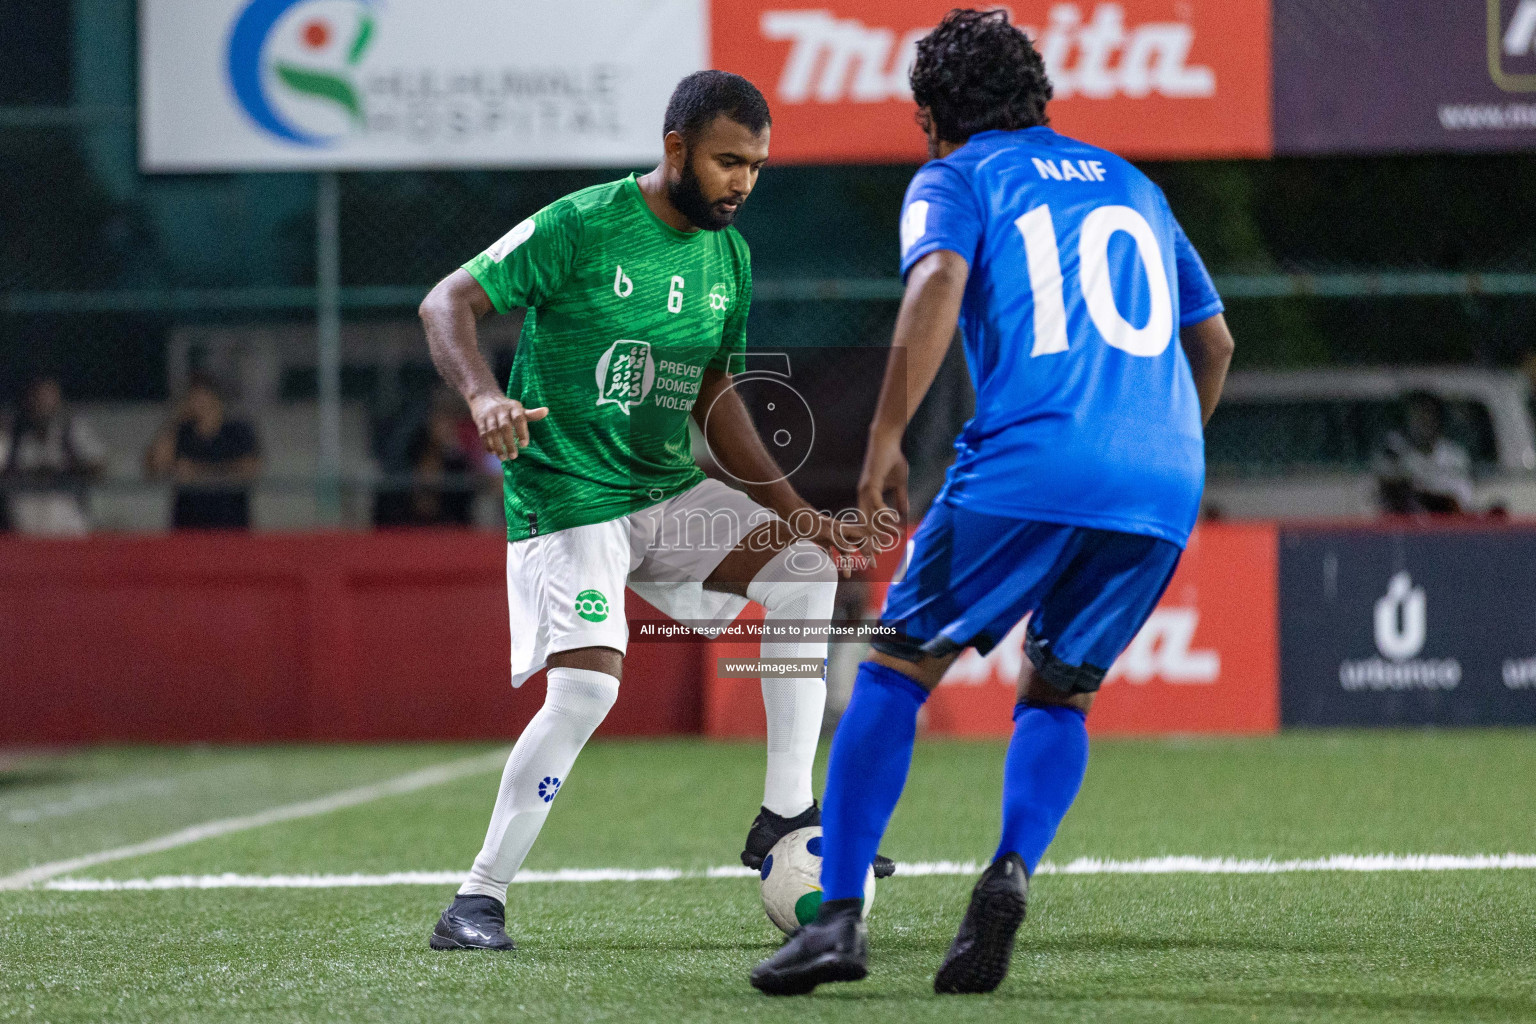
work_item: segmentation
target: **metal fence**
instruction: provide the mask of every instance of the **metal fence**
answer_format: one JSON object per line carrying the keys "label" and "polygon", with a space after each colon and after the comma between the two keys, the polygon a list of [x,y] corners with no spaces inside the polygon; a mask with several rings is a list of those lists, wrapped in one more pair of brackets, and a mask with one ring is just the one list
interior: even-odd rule
{"label": "metal fence", "polygon": [[[128,106],[0,107],[0,405],[13,401],[26,374],[45,367],[60,372],[73,398],[163,403],[199,364],[239,378],[236,391],[263,402],[315,403],[318,426],[311,463],[271,475],[274,491],[313,492],[316,521],[367,525],[372,494],[401,471],[379,451],[379,435],[393,418],[425,406],[435,379],[414,322],[414,308],[431,283],[540,206],[567,192],[617,175],[614,169],[389,173],[145,176],[136,171],[136,111]],[[1287,268],[1278,256],[1266,268],[1213,264],[1247,366],[1330,360],[1513,363],[1536,344],[1536,269],[1461,272],[1422,267]],[[893,271],[895,220],[908,168],[774,168],[742,221],[754,249],[756,285],[748,338],[765,347],[852,348],[887,344],[902,289]],[[515,341],[515,324],[487,327],[488,347],[504,373]],[[361,451],[343,450],[342,409],[352,402],[367,425]],[[253,371],[237,354],[263,345],[277,352]],[[143,486],[126,467],[107,488]]]}

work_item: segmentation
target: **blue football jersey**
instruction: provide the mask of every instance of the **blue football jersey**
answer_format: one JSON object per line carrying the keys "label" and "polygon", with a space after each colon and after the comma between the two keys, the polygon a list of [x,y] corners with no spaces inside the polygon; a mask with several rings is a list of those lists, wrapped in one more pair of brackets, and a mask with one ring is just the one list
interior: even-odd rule
{"label": "blue football jersey", "polygon": [[1208,273],[1173,215],[1161,190],[1130,163],[1106,151],[1039,128],[978,133],[950,156],[924,164],[908,187],[901,218],[902,274],[935,249],[951,250],[964,257],[970,268],[960,319],[977,410],[955,442],[958,453],[939,500],[984,513],[1155,536],[1183,546],[1194,524],[1204,481],[1203,427],[1193,375],[1178,339],[1179,328],[1211,317],[1224,309]]}

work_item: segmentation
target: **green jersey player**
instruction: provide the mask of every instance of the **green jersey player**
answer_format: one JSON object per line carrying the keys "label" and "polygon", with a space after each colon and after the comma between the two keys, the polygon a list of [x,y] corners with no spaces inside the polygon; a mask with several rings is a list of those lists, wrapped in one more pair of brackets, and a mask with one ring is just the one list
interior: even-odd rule
{"label": "green jersey player", "polygon": [[[707,70],[682,80],[668,104],[664,127],[665,160],[651,172],[575,192],[539,211],[434,288],[420,308],[435,364],[467,400],[485,446],[504,461],[513,685],[548,665],[546,701],[512,749],[481,853],[429,940],[433,948],[513,948],[505,930],[505,896],[579,751],[616,700],[628,636],[622,601],[626,583],[667,614],[688,622],[728,622],[751,600],[763,605],[766,624],[825,623],[832,611],[837,572],[825,547],[853,548],[864,535],[810,509],[777,469],[732,383],[743,359],[751,283],[749,250],[732,223],[768,156],[771,117],[760,91],[739,76]],[[820,822],[810,785],[825,700],[825,634],[804,642],[762,641],[762,657],[814,660],[823,666],[801,677],[762,679],[768,726],[768,761],[763,803],[741,859],[755,868],[781,834]],[[503,393],[477,347],[475,325],[480,315],[527,310],[509,384]],[[689,416],[699,424],[720,467],[740,481],[772,481],[737,491],[704,476],[691,455]]]}

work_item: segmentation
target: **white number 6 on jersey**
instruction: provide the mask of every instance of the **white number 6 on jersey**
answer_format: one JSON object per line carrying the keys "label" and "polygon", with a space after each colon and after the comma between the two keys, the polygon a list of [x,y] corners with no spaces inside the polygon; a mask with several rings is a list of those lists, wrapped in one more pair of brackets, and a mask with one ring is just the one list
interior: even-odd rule
{"label": "white number 6 on jersey", "polygon": [[672,275],[670,283],[670,287],[667,298],[667,309],[669,313],[675,314],[681,312],[683,305],[683,296],[684,278],[679,275]]}
{"label": "white number 6 on jersey", "polygon": [[[1129,206],[1109,205],[1096,208],[1084,219],[1079,232],[1079,282],[1091,321],[1109,345],[1135,356],[1154,357],[1165,351],[1172,337],[1173,322],[1171,290],[1161,251],[1151,226],[1139,212]],[[1042,204],[1014,221],[1024,241],[1034,309],[1034,340],[1031,357],[1068,351],[1063,274],[1050,208]],[[1107,253],[1110,238],[1120,230],[1131,235],[1147,275],[1151,309],[1147,323],[1138,329],[1123,317],[1116,306]]]}

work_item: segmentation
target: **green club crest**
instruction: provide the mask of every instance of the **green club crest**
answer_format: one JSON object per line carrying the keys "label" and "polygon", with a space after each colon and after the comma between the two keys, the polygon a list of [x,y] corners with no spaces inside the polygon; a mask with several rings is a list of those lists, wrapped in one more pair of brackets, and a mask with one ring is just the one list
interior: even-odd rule
{"label": "green club crest", "polygon": [[594,589],[585,589],[576,596],[575,609],[579,617],[590,622],[600,622],[605,621],[609,613],[609,607],[607,599],[601,592]]}

